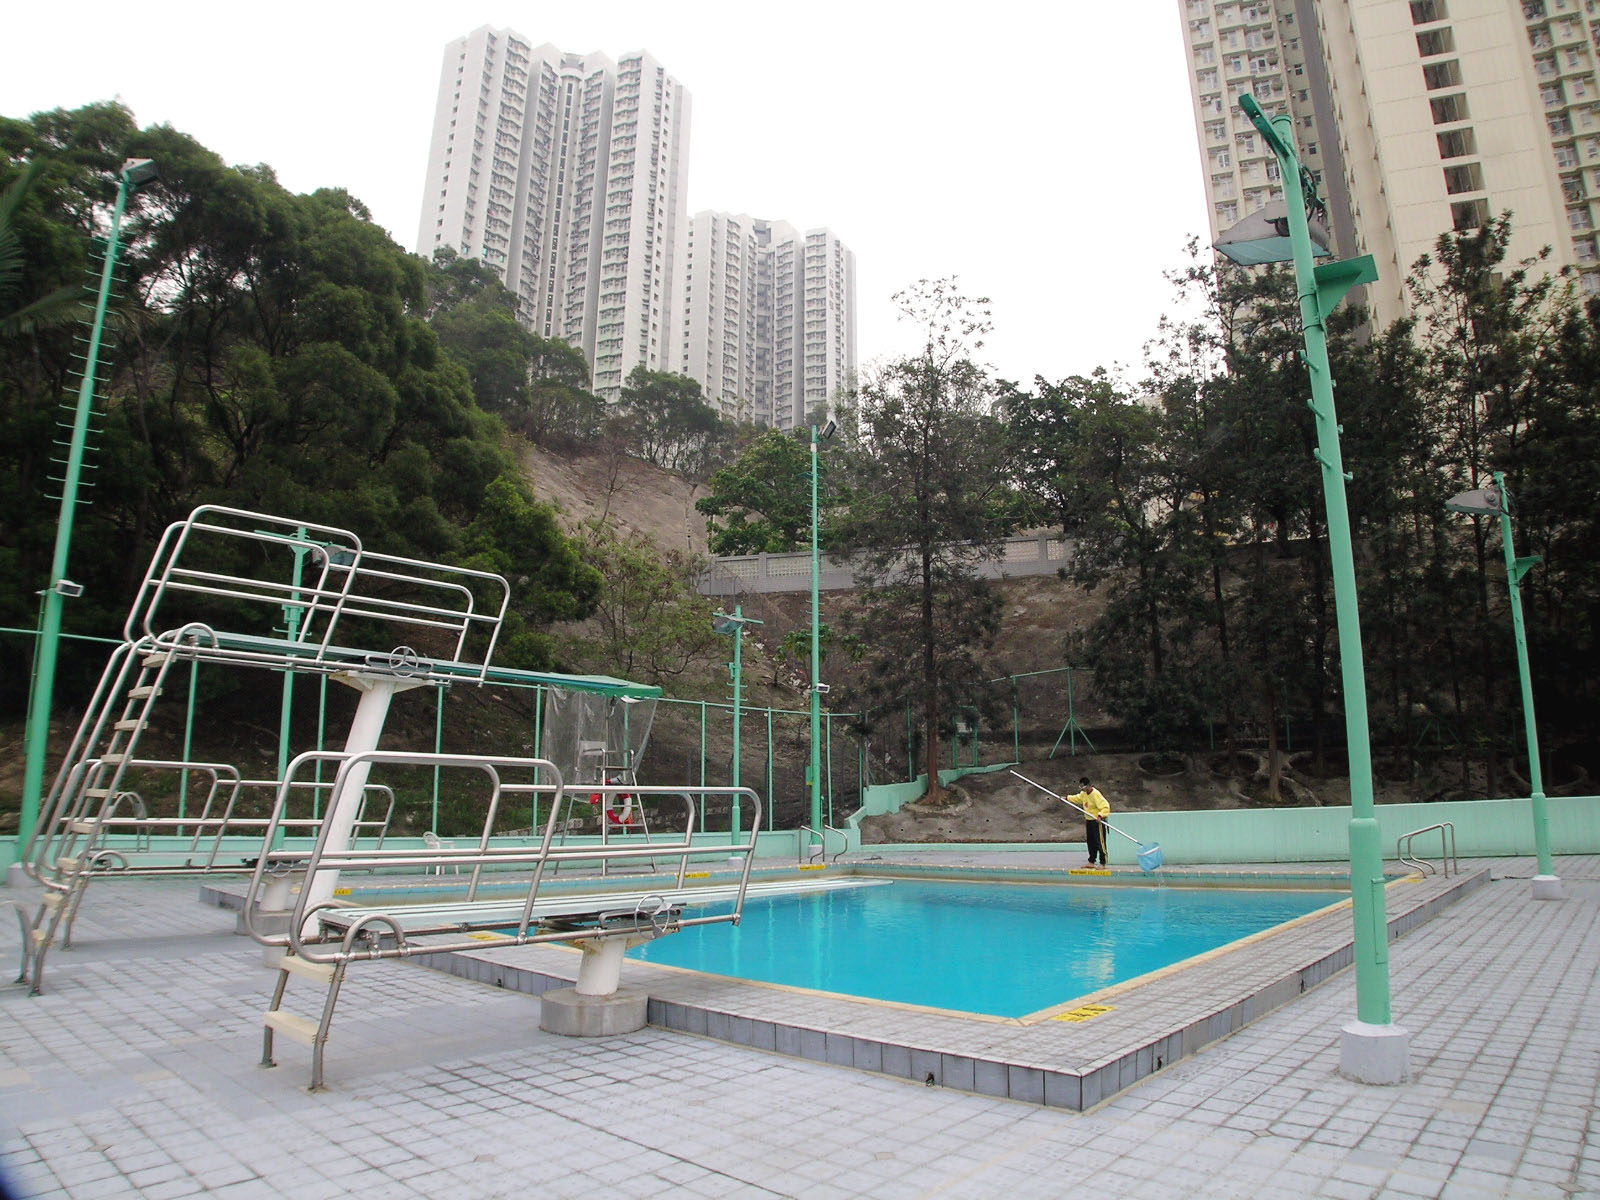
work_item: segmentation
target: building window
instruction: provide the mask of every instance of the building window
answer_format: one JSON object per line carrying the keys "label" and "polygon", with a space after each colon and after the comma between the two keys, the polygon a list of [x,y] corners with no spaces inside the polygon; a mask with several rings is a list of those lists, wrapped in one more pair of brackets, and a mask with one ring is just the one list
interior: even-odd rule
{"label": "building window", "polygon": [[1478,162],[1444,168],[1447,193],[1454,194],[1476,191],[1482,191],[1484,187],[1481,166]]}
{"label": "building window", "polygon": [[1431,99],[1430,106],[1434,125],[1469,119],[1466,97],[1463,92]]}
{"label": "building window", "polygon": [[1448,15],[1445,0],[1410,0],[1410,10],[1413,24],[1419,25],[1445,19]]}
{"label": "building window", "polygon": [[1475,199],[1451,204],[1452,227],[1456,231],[1466,231],[1479,228],[1486,224],[1488,219],[1488,208],[1487,201],[1483,199]]}
{"label": "building window", "polygon": [[1423,71],[1426,88],[1431,91],[1461,85],[1461,72],[1458,60],[1452,59],[1441,62],[1425,65]]}
{"label": "building window", "polygon": [[1441,158],[1446,159],[1468,156],[1476,153],[1475,134],[1471,128],[1467,128],[1438,133],[1436,137],[1438,144]]}
{"label": "building window", "polygon": [[1453,32],[1449,26],[1437,29],[1418,32],[1416,37],[1419,53],[1422,57],[1431,57],[1450,52],[1454,49]]}

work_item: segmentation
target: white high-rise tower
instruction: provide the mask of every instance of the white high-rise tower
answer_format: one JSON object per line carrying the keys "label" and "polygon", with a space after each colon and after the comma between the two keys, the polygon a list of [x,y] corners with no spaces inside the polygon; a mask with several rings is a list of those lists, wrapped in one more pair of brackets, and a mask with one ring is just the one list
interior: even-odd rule
{"label": "white high-rise tower", "polygon": [[853,386],[857,364],[854,254],[826,228],[801,234],[790,224],[707,210],[696,214],[691,222],[684,267],[678,355],[674,369],[699,381],[707,400],[724,415],[786,430],[805,425],[810,414],[842,388]]}
{"label": "white high-rise tower", "polygon": [[612,400],[635,365],[665,371],[673,362],[672,324],[684,236],[690,112],[690,95],[651,56],[639,51],[614,61],[601,54],[575,55],[487,25],[445,47],[417,250],[427,256],[444,246],[493,266],[519,299],[519,317],[535,332],[579,346],[591,365],[595,393]]}

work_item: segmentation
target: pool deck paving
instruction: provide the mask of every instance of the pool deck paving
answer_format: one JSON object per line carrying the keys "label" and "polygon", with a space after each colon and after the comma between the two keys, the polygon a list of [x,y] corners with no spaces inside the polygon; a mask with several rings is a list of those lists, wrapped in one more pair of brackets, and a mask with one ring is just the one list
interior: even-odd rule
{"label": "pool deck paving", "polygon": [[[1085,999],[1102,1011],[1016,1023],[733,982],[629,962],[623,982],[650,991],[652,1026],[617,1038],[570,1039],[539,1031],[536,990],[575,977],[577,953],[550,947],[488,948],[436,970],[397,961],[353,964],[329,1038],[327,1091],[307,1092],[309,1051],[285,1044],[272,1071],[257,1066],[270,977],[257,944],[234,935],[235,914],[198,901],[196,880],[121,880],[90,891],[70,951],[53,952],[44,996],[11,984],[0,991],[0,1176],[22,1197],[538,1196],[1057,1197],[1084,1193],[1110,1197],[1564,1197],[1600,1195],[1600,1151],[1591,1146],[1600,1063],[1600,1023],[1588,1015],[1600,962],[1600,856],[1558,858],[1563,900],[1532,899],[1532,858],[1464,860],[1461,876],[1395,883],[1388,891],[1394,1021],[1411,1033],[1410,1081],[1390,1088],[1353,1083],[1337,1075],[1340,1029],[1356,1017],[1347,907],[1301,920],[1288,931]],[[926,865],[1024,872],[1073,866],[1060,854],[917,854]],[[0,933],[0,966],[16,959],[15,922]],[[1219,868],[1228,875],[1283,875],[1295,867]],[[1171,867],[1163,874],[1174,884],[1207,869]]]}

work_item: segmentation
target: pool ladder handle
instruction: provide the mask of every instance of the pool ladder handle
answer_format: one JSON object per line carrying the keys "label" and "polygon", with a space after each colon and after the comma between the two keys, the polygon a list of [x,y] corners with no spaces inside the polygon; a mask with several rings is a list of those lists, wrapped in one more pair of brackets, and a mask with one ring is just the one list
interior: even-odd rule
{"label": "pool ladder handle", "polygon": [[1397,857],[1403,863],[1425,874],[1436,874],[1436,869],[1430,862],[1412,856],[1412,843],[1415,838],[1428,832],[1439,831],[1441,835],[1441,856],[1443,864],[1443,874],[1447,878],[1453,873],[1460,874],[1453,823],[1441,822],[1403,834],[1397,841]]}
{"label": "pool ladder handle", "polygon": [[802,824],[799,829],[802,834],[807,833],[815,835],[819,839],[814,849],[810,849],[812,844],[801,838],[799,845],[801,861],[809,863],[826,856],[826,836],[829,832],[839,834],[843,841],[842,847],[833,854],[831,861],[836,863],[839,857],[849,849],[849,837],[847,831],[824,824],[821,832],[811,826]]}

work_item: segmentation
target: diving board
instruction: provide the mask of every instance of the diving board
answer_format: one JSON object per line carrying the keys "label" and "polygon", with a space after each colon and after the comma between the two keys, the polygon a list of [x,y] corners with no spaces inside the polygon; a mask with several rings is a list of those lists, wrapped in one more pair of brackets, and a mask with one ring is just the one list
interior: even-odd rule
{"label": "diving board", "polygon": [[[379,745],[394,697],[415,688],[499,684],[639,706],[653,705],[661,688],[604,675],[567,675],[500,667],[492,662],[511,594],[507,580],[492,572],[374,552],[354,532],[329,525],[208,504],[164,530],[132,602],[119,645],[112,651],[19,859],[45,893],[25,931],[23,977],[38,994],[51,946],[70,944],[72,923],[92,880],[142,874],[248,873],[263,840],[328,835],[343,846],[374,835],[381,844],[395,810],[392,792],[386,810],[375,807],[364,752]],[[204,663],[278,672],[286,682],[303,673],[335,679],[361,694],[342,749],[346,766],[330,786],[317,778],[249,780],[235,763],[142,757],[139,744],[177,681],[173,670]],[[250,813],[249,797],[265,791],[278,807],[273,823]],[[191,794],[197,811],[163,808],[156,797]],[[323,875],[315,885],[330,897],[338,879]],[[373,813],[387,811],[376,829]]]}

